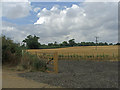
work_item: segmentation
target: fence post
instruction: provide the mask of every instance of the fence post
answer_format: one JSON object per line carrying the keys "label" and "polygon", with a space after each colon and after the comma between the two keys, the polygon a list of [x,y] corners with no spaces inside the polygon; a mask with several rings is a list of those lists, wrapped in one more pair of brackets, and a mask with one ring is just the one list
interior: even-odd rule
{"label": "fence post", "polygon": [[54,72],[57,73],[58,73],[58,53],[56,51],[54,54]]}
{"label": "fence post", "polygon": [[23,59],[25,58],[24,55],[24,50],[22,50],[22,56],[21,63],[23,63]]}

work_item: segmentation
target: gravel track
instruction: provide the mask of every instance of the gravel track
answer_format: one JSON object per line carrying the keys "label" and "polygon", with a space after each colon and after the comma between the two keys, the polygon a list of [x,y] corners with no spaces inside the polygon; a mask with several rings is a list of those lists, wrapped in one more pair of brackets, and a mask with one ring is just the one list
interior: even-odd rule
{"label": "gravel track", "polygon": [[44,83],[56,86],[59,86],[67,88],[118,88],[118,62],[99,61],[76,61],[78,60],[70,61],[60,60],[59,63],[59,72],[58,74],[42,72],[34,72],[20,73],[19,76],[34,80],[38,82]]}

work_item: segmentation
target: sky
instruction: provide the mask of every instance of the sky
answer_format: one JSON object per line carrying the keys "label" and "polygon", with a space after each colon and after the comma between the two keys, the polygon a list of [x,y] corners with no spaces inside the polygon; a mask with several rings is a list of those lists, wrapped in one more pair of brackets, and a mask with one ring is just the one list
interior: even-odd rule
{"label": "sky", "polygon": [[7,36],[14,40],[16,42],[20,42],[20,43],[29,35],[36,35],[40,37],[40,43],[45,44],[56,41],[59,43],[63,41],[67,41],[70,39],[74,38],[76,42],[95,42],[95,36],[99,37],[98,40],[100,42],[117,43],[118,41],[118,3],[116,2],[95,2],[91,0],[91,2],[81,0],[81,2],[74,2],[71,0],[71,2],[58,2],[61,0],[55,0],[57,1],[52,0],[51,2],[39,2],[41,1],[34,2],[34,0],[24,0],[24,2],[20,2],[20,0],[17,3],[16,0],[10,1],[12,0],[3,0],[2,5],[2,12],[0,12],[0,16],[2,20],[2,26],[0,26],[2,30],[2,34]]}

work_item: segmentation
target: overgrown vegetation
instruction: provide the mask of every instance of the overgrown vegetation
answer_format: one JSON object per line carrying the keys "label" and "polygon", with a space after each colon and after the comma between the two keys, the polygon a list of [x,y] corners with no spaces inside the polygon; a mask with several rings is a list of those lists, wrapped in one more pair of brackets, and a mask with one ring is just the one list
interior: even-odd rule
{"label": "overgrown vegetation", "polygon": [[15,65],[19,63],[21,59],[22,55],[22,53],[21,55],[22,49],[19,44],[14,43],[12,39],[11,41],[11,39],[4,36],[2,36],[2,62],[3,64],[8,63],[13,65],[14,64]]}
{"label": "overgrown vegetation", "polygon": [[13,66],[18,66],[18,69],[21,70],[27,70],[25,69],[31,70],[29,71],[36,70],[45,71],[47,67],[46,68],[46,64],[45,61],[42,60],[35,55],[32,55],[26,52],[22,53],[23,49],[24,50],[22,46],[21,47],[19,43],[12,42],[14,41],[12,40],[11,39],[4,36],[2,36],[2,61],[3,65],[5,64]]}
{"label": "overgrown vegetation", "polygon": [[24,51],[23,54],[21,61],[21,62],[18,66],[17,70],[23,70],[36,71],[36,70],[39,71],[45,71],[47,69],[46,62],[40,58],[36,55],[32,54],[29,53]]}
{"label": "overgrown vegetation", "polygon": [[[13,65],[11,66],[16,65],[18,65],[18,70],[28,70],[32,71],[36,70],[45,71],[47,69],[46,62],[42,59],[39,57],[35,55],[31,55],[30,53],[26,52],[22,53],[23,49],[25,51],[24,49],[35,49],[39,48],[37,49],[44,48],[58,48],[65,47],[82,46],[93,46],[97,45],[93,42],[85,42],[77,43],[76,44],[75,39],[72,39],[67,42],[68,41],[63,41],[62,43],[58,44],[57,42],[53,43],[48,43],[48,45],[43,44],[42,46],[38,41],[39,41],[39,37],[30,35],[28,36],[23,41],[23,45],[21,45],[18,43],[16,43],[12,40],[11,39],[4,36],[0,37],[2,38],[2,61],[3,65],[6,64]],[[59,54],[59,58],[63,59],[67,59],[68,57],[68,59],[72,58],[75,59],[77,58],[82,60],[88,59],[86,60],[91,59],[96,59],[94,60],[101,59],[101,60],[108,59],[117,59],[116,53],[112,53],[111,55],[109,54],[103,54],[93,55],[92,56],[92,51],[95,50],[96,53],[96,50],[95,49],[91,50],[88,50],[86,51],[91,52],[91,56],[90,54],[86,55],[78,54],[78,55],[74,53],[75,54],[71,54],[69,53],[65,55],[66,54]],[[98,47],[100,45],[114,45],[111,43],[109,44],[105,42],[106,43],[97,43]],[[83,50],[81,49],[79,50],[83,53],[84,52],[86,48],[83,48]],[[103,52],[105,52],[104,50],[103,48]],[[116,44],[119,45],[119,43]],[[78,48],[77,51],[79,51]],[[50,52],[52,52],[51,50]],[[94,54],[94,51],[93,53]]]}

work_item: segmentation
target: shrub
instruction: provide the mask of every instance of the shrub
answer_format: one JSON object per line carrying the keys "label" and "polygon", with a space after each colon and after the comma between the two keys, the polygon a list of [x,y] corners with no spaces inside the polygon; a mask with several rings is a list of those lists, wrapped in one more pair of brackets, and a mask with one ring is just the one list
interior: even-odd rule
{"label": "shrub", "polygon": [[11,38],[7,38],[4,36],[2,36],[2,63],[4,64],[5,63],[14,64],[15,65],[19,63],[21,58],[21,52],[22,50],[19,44],[14,43],[13,40],[9,39]]}
{"label": "shrub", "polygon": [[37,55],[34,55],[27,52],[24,52],[21,60],[20,67],[21,65],[23,69],[24,67],[24,71],[26,69],[32,71],[36,70],[41,71],[45,71],[47,69],[47,65],[45,61],[40,59]]}
{"label": "shrub", "polygon": [[6,36],[2,36],[2,63],[4,64],[8,64],[13,66],[13,65],[17,66],[18,70],[27,70],[25,69],[32,70],[38,70],[45,71],[47,69],[46,64],[46,62],[45,61],[40,59],[38,56],[27,53],[29,52],[24,52],[22,53],[23,48],[18,44],[13,42],[14,41],[9,38],[4,37]]}

